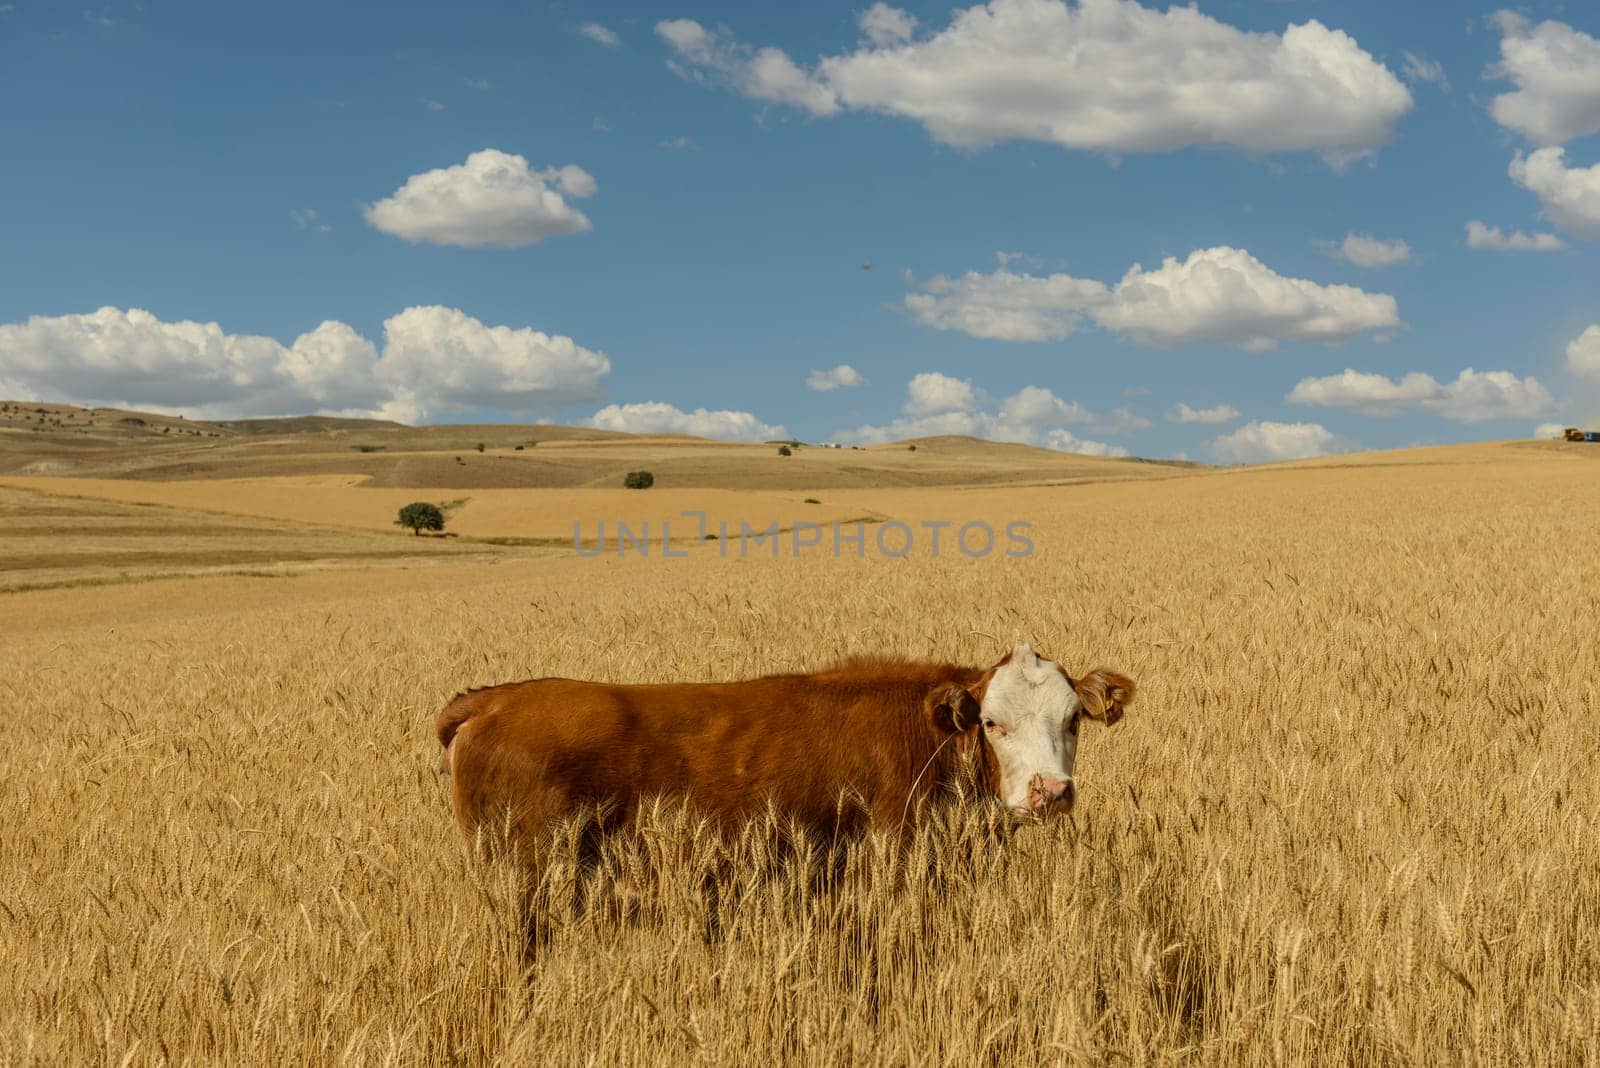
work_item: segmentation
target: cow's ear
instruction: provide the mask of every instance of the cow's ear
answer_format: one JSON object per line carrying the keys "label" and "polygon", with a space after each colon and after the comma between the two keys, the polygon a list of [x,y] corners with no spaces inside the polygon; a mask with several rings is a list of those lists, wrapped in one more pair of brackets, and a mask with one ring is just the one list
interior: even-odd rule
{"label": "cow's ear", "polygon": [[1083,706],[1084,714],[1108,725],[1116,723],[1122,716],[1126,707],[1133,700],[1136,689],[1135,683],[1128,677],[1111,669],[1100,667],[1074,682],[1074,687]]}
{"label": "cow's ear", "polygon": [[926,696],[925,705],[936,727],[945,732],[962,732],[976,726],[981,714],[981,707],[977,698],[964,687],[954,684],[945,684],[936,688]]}

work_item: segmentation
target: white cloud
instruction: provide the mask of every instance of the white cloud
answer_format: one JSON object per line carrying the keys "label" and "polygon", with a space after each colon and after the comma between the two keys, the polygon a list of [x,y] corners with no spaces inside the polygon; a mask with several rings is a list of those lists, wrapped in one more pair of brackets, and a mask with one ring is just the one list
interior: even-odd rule
{"label": "white cloud", "polygon": [[571,403],[600,397],[599,380],[611,370],[607,357],[578,345],[573,339],[526,328],[487,325],[459,310],[437,306],[411,307],[384,322],[386,345],[378,374],[402,396],[414,398],[420,409],[427,412],[482,408],[523,413],[551,412]]}
{"label": "white cloud", "polygon": [[480,91],[488,91],[492,88],[492,84],[488,79],[474,78],[467,78],[462,82],[466,87]]}
{"label": "white cloud", "polygon": [[1099,441],[1082,439],[1065,429],[1055,429],[1048,432],[1039,444],[1056,451],[1107,458],[1124,458],[1132,455],[1126,447],[1114,445]]}
{"label": "white cloud", "polygon": [[607,359],[566,339],[524,329],[489,327],[457,310],[437,307],[411,308],[386,321],[383,353],[344,322],[328,321],[286,345],[270,337],[228,334],[216,323],[164,322],[145,310],[106,307],[89,314],[30,318],[26,322],[0,325],[0,376],[31,396],[85,404],[128,405],[200,416],[283,415],[311,412],[388,415],[415,420],[432,413],[479,407],[525,414],[550,414],[567,402],[598,397],[598,380],[610,370]]}
{"label": "white cloud", "polygon": [[1296,384],[1285,399],[1287,403],[1354,409],[1370,415],[1394,415],[1439,393],[1439,383],[1428,374],[1410,373],[1396,382],[1380,374],[1358,372],[1353,369],[1347,369],[1340,374],[1322,377],[1307,377]]}
{"label": "white cloud", "polygon": [[970,410],[982,402],[983,394],[974,388],[970,380],[957,379],[937,372],[924,372],[914,376],[908,384],[908,400],[905,406],[906,415],[925,416],[949,412]]}
{"label": "white cloud", "polygon": [[104,307],[94,313],[32,318],[22,323],[0,325],[0,375],[40,398],[89,404],[121,404],[199,414],[285,414],[312,409],[335,409],[376,405],[385,394],[372,380],[378,356],[372,345],[343,323],[328,321],[286,346],[269,337],[225,334],[217,323],[163,322],[145,310]]}
{"label": "white cloud", "polygon": [[[845,108],[878,112],[920,122],[937,141],[968,148],[1021,139],[1114,153],[1225,146],[1251,151],[1314,151],[1339,164],[1391,140],[1396,121],[1413,106],[1406,86],[1348,35],[1312,19],[1277,33],[1247,33],[1188,6],[1154,10],[1130,0],[996,0],[956,12],[946,28],[916,41],[909,17],[878,4],[860,18],[867,40],[853,52],[823,58],[809,71],[775,48],[756,52],[686,19],[662,23],[656,29],[676,51],[675,70],[702,81],[724,83],[751,97],[794,104],[819,116]],[[757,62],[783,72],[783,78],[757,78]]]}
{"label": "white cloud", "polygon": [[954,280],[940,275],[923,284],[923,292],[906,295],[905,304],[919,322],[937,329],[958,331],[974,337],[1011,341],[1036,342],[1060,340],[1081,327],[1087,310],[1104,302],[1108,291],[1104,283],[1057,274],[1045,277],[1013,273],[1003,268],[987,275],[972,271]]}
{"label": "white cloud", "polygon": [[695,147],[694,141],[686,135],[679,135],[679,136],[661,141],[659,147],[671,150],[688,150]]}
{"label": "white cloud", "polygon": [[854,388],[867,384],[867,380],[859,371],[847,364],[841,364],[829,370],[811,370],[806,379],[807,389],[818,392],[829,392],[841,389]]}
{"label": "white cloud", "polygon": [[831,115],[838,110],[838,101],[833,91],[802,70],[783,52],[775,48],[751,49],[688,19],[660,21],[656,27],[657,33],[672,46],[678,57],[673,69],[685,76],[704,83],[712,81],[729,84],[738,92],[758,100],[788,104],[819,116]]}
{"label": "white cloud", "polygon": [[1535,429],[1532,436],[1537,439],[1563,439],[1565,428],[1562,423],[1541,423]]}
{"label": "white cloud", "polygon": [[445,105],[436,99],[423,97],[418,100],[426,110],[437,113],[445,110]]}
{"label": "white cloud", "polygon": [[1551,252],[1565,250],[1566,244],[1556,235],[1547,233],[1528,234],[1521,231],[1507,232],[1498,227],[1488,226],[1477,219],[1466,223],[1467,241],[1469,248],[1506,252]]}
{"label": "white cloud", "polygon": [[1455,381],[1442,386],[1439,395],[1424,402],[1423,407],[1449,419],[1460,422],[1479,422],[1496,420],[1533,418],[1553,413],[1557,407],[1554,398],[1546,388],[1531,376],[1520,379],[1508,371],[1477,372],[1469,368],[1462,371]]}
{"label": "white cloud", "polygon": [[1431,83],[1446,91],[1450,90],[1450,82],[1441,64],[1427,58],[1408,51],[1403,51],[1403,73],[1407,79],[1414,83]]}
{"label": "white cloud", "polygon": [[1600,164],[1587,168],[1569,168],[1564,164],[1565,152],[1561,147],[1538,149],[1525,158],[1519,154],[1509,166],[1512,180],[1539,196],[1545,213],[1557,227],[1584,238],[1600,239]]}
{"label": "white cloud", "polygon": [[1215,458],[1225,463],[1251,463],[1281,461],[1310,458],[1336,451],[1337,438],[1320,424],[1252,421],[1232,432],[1211,440],[1210,451]]}
{"label": "white cloud", "polygon": [[881,48],[893,47],[908,42],[915,32],[918,19],[904,11],[879,1],[857,15],[857,23],[863,34],[872,45]]}
{"label": "white cloud", "polygon": [[1217,342],[1262,351],[1282,341],[1344,342],[1364,334],[1385,332],[1401,325],[1395,298],[1342,285],[1326,286],[1277,274],[1247,252],[1225,246],[1193,251],[1185,261],[1168,257],[1156,271],[1134,265],[1115,286],[1059,274],[1044,277],[1016,274],[1002,269],[986,276],[973,271],[957,279],[936,277],[905,298],[905,307],[924,325],[985,338],[1014,341],[1057,341],[1088,321],[1141,344],[1165,348]]}
{"label": "white cloud", "polygon": [[986,393],[969,382],[930,371],[911,378],[901,416],[886,425],[866,425],[837,433],[834,439],[846,443],[879,444],[903,439],[943,435],[963,435],[999,441],[1023,443],[1087,455],[1118,457],[1129,455],[1127,448],[1079,437],[1066,427],[1081,424],[1100,432],[1125,433],[1149,427],[1149,422],[1122,408],[1102,417],[1078,403],[1065,401],[1044,387],[1026,386],[994,407]]}
{"label": "white cloud", "polygon": [[582,24],[578,31],[581,35],[608,48],[616,48],[621,46],[621,39],[615,32],[596,22],[590,21]]}
{"label": "white cloud", "polygon": [[1310,281],[1278,275],[1244,250],[1220,247],[1192,252],[1184,262],[1168,257],[1160,268],[1150,273],[1135,265],[1116,286],[1109,305],[1095,314],[1100,325],[1145,344],[1166,347],[1200,343],[1225,343],[1258,350],[1271,348],[1280,340],[1340,343],[1364,334],[1391,330],[1400,324],[1395,298],[1343,285],[1322,286]]}
{"label": "white cloud", "polygon": [[1001,421],[1023,425],[1059,425],[1086,422],[1093,418],[1092,413],[1078,402],[1066,402],[1048,389],[1028,385],[1011,397],[1005,400],[1000,411]]}
{"label": "white cloud", "polygon": [[1413,258],[1413,253],[1408,243],[1401,239],[1385,240],[1376,238],[1369,234],[1352,233],[1347,234],[1342,242],[1326,246],[1333,257],[1356,266],[1366,268],[1383,268],[1410,262]]}
{"label": "white cloud", "polygon": [[1526,18],[1510,11],[1501,11],[1493,18],[1501,33],[1501,62],[1490,68],[1489,75],[1511,80],[1517,88],[1493,99],[1490,110],[1497,122],[1539,145],[1556,145],[1600,131],[1600,40],[1553,19],[1534,25]]}
{"label": "white cloud", "polygon": [[1566,347],[1567,368],[1573,375],[1600,382],[1600,323],[1588,327]]}
{"label": "white cloud", "polygon": [[598,188],[592,176],[576,165],[533,171],[524,157],[490,148],[471,154],[464,163],[411,176],[393,195],[365,208],[365,218],[376,229],[412,241],[457,246],[522,247],[551,236],[588,231],[590,220],[567,202],[567,196],[576,199],[594,195]]}
{"label": "white cloud", "polygon": [[1479,372],[1467,367],[1450,383],[1441,383],[1428,374],[1413,372],[1395,381],[1380,374],[1358,372],[1350,368],[1338,375],[1303,379],[1287,394],[1287,403],[1353,409],[1372,415],[1391,416],[1410,410],[1429,411],[1454,421],[1470,423],[1497,420],[1533,418],[1552,413],[1557,405],[1549,391],[1533,377],[1520,378],[1508,371]]}
{"label": "white cloud", "polygon": [[689,413],[663,402],[644,402],[628,404],[613,404],[601,409],[585,422],[596,428],[639,434],[681,434],[725,440],[754,441],[788,438],[786,427],[764,423],[748,412],[699,408]]}
{"label": "white cloud", "polygon": [[1231,405],[1221,404],[1207,408],[1195,409],[1184,403],[1180,403],[1166,415],[1167,421],[1182,423],[1218,424],[1228,422],[1238,418],[1241,414],[1239,410]]}

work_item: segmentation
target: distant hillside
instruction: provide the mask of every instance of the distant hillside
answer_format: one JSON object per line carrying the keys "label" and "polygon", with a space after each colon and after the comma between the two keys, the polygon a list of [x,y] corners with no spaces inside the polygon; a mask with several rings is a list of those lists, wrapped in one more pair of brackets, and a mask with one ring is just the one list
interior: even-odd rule
{"label": "distant hillside", "polygon": [[0,401],[0,475],[129,479],[162,481],[322,475],[356,476],[374,488],[490,489],[614,487],[629,470],[650,469],[660,487],[771,490],[995,485],[1132,478],[1175,473],[1195,465],[1095,457],[959,436],[943,436],[855,449],[792,445],[792,456],[781,456],[775,443],[734,443],[671,435],[642,436],[565,425],[445,424],[413,427],[389,421],[316,416],[206,421],[139,411]]}

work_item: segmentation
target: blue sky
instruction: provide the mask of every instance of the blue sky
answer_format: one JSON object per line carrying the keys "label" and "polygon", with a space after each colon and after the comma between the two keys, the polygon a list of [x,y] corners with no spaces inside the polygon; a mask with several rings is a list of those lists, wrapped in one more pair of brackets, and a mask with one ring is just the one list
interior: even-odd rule
{"label": "blue sky", "polygon": [[[90,8],[16,0],[0,6],[0,137],[0,395],[181,409],[199,415],[371,410],[422,421],[592,421],[617,428],[870,441],[949,429],[1083,450],[1228,461],[1531,434],[1541,425],[1600,418],[1600,126],[1600,11],[1567,5],[1337,3],[1210,0],[1191,12],[1124,0],[998,0],[986,11],[928,3],[650,6],[118,3]],[[809,373],[850,366],[839,389],[808,389]],[[1213,421],[1175,421],[1181,404]]]}

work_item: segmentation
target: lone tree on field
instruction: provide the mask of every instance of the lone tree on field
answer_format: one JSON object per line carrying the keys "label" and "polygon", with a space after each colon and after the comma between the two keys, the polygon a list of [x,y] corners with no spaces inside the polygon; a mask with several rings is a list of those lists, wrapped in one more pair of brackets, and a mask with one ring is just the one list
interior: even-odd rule
{"label": "lone tree on field", "polygon": [[778,455],[786,457],[792,455],[792,449],[787,445],[780,445],[777,451]]}
{"label": "lone tree on field", "polygon": [[634,489],[647,489],[651,487],[654,481],[653,474],[648,471],[635,471],[627,473],[624,482],[625,488]]}
{"label": "lone tree on field", "polygon": [[420,534],[422,530],[443,531],[445,524],[444,516],[440,508],[433,504],[425,502],[413,502],[400,509],[397,524],[412,529],[415,536]]}

